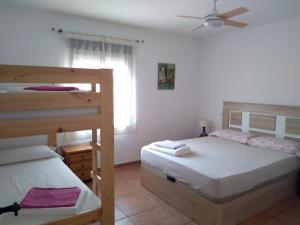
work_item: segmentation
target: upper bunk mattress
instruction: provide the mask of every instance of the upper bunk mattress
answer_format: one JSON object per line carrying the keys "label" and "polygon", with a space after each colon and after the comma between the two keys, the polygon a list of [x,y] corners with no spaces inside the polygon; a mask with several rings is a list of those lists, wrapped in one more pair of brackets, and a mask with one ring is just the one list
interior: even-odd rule
{"label": "upper bunk mattress", "polygon": [[[97,197],[59,158],[49,158],[47,159],[42,159],[11,164],[3,165],[0,166],[0,175],[1,179],[0,186],[1,193],[0,198],[1,207],[9,205],[16,201],[16,202],[20,202],[31,187],[42,187],[46,188],[53,187],[58,188],[78,186],[81,190],[82,197],[80,197],[80,206],[79,213],[89,210],[95,209],[101,206],[101,202]],[[43,224],[52,221],[58,220],[62,218],[72,216],[70,215],[61,215],[53,213],[42,215],[38,213],[32,215],[23,213],[21,208],[19,216],[15,217],[12,213],[2,214],[0,217],[0,224],[7,225],[32,225]]]}
{"label": "upper bunk mattress", "polygon": [[191,147],[192,153],[179,157],[172,156],[150,149],[149,146],[143,146],[141,154],[142,163],[156,170],[164,175],[169,175],[173,177],[178,181],[186,185],[193,190],[210,200],[217,203],[231,199],[240,194],[251,190],[275,179],[299,170],[300,166],[300,161],[296,156],[286,153],[256,148],[243,144],[214,137],[204,137],[180,141]]}

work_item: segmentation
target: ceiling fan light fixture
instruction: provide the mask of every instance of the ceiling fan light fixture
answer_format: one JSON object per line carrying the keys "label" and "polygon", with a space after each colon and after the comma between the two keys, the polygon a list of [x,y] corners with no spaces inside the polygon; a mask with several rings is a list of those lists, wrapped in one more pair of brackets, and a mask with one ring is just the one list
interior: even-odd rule
{"label": "ceiling fan light fixture", "polygon": [[178,16],[180,17],[194,19],[202,20],[203,22],[196,26],[192,27],[189,31],[189,32],[194,31],[203,27],[214,29],[220,28],[221,27],[225,25],[237,28],[243,28],[249,24],[241,22],[233,20],[229,18],[234,17],[240,15],[249,11],[250,10],[244,7],[240,7],[226,12],[221,14],[219,12],[217,9],[217,5],[216,5],[218,0],[213,0],[214,5],[212,10],[211,10],[209,14],[204,17],[190,16]]}
{"label": "ceiling fan light fixture", "polygon": [[224,25],[224,21],[221,19],[211,19],[213,20],[208,20],[204,22],[205,27],[210,28],[218,28]]}

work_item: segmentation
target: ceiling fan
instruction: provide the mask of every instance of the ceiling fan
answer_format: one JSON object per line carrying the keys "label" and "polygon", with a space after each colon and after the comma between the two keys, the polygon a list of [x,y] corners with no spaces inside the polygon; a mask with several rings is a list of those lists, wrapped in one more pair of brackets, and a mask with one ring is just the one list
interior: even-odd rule
{"label": "ceiling fan", "polygon": [[189,29],[190,32],[198,29],[203,27],[212,28],[218,28],[223,26],[224,25],[230,26],[238,28],[242,28],[249,25],[245,23],[232,20],[229,20],[229,18],[245,13],[249,11],[249,9],[242,7],[220,14],[217,9],[216,6],[218,0],[213,0],[214,2],[214,7],[212,11],[209,14],[204,17],[191,16],[179,15],[177,17],[192,19],[200,20],[204,21],[199,25],[195,26]]}

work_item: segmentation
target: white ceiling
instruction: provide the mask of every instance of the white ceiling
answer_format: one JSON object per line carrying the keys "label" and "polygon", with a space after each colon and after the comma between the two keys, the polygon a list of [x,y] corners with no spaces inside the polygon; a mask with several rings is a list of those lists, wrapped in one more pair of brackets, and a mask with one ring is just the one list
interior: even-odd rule
{"label": "white ceiling", "polygon": [[[103,20],[121,24],[175,32],[202,37],[211,34],[236,29],[234,28],[225,27],[217,30],[209,30],[205,28],[191,33],[186,32],[188,28],[197,25],[198,21],[180,18],[175,17],[180,14],[199,16],[205,16],[212,8],[213,0],[1,0],[3,1],[20,3],[52,11],[68,14],[81,16]],[[218,0],[218,9],[221,13],[239,7],[243,6],[251,10],[251,11],[243,15],[232,18],[238,20],[248,23],[250,27],[262,24],[270,23],[294,17],[300,16],[300,0]]]}

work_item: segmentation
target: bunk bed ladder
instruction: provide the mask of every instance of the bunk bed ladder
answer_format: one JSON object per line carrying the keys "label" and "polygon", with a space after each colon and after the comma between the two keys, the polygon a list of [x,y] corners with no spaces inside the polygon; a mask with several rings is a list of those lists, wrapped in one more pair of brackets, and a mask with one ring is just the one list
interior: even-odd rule
{"label": "bunk bed ladder", "polygon": [[[103,225],[114,225],[114,150],[114,136],[113,113],[113,78],[111,75],[111,71],[103,70],[101,76],[100,80],[101,90],[101,105],[106,106],[104,107],[100,106],[99,110],[101,117],[100,131],[101,141],[101,148],[98,143],[97,136],[97,129],[92,129],[92,153],[93,157],[92,168],[93,190],[100,199],[101,197],[102,207],[102,215],[101,220]],[[98,151],[100,154],[100,162],[101,172],[99,172],[98,167]],[[96,84],[92,82],[91,86],[92,92],[96,92]]]}

